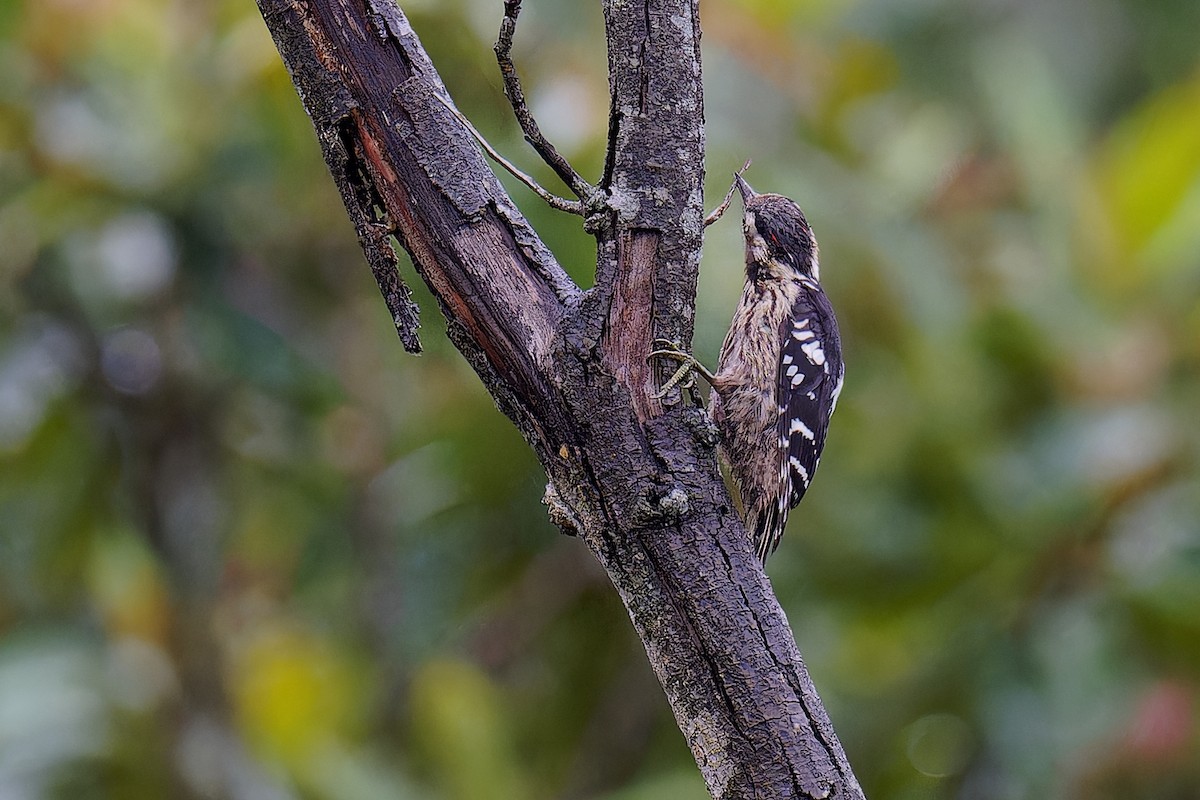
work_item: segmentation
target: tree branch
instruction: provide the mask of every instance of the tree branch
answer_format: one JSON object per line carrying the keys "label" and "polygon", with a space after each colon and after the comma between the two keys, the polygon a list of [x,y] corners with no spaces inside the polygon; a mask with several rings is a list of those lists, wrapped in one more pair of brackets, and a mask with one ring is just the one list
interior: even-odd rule
{"label": "tree branch", "polygon": [[526,173],[521,170],[492,147],[470,121],[454,106],[440,95],[435,95],[472,135],[488,156],[520,181],[549,205],[557,210],[580,215],[585,214],[582,201],[571,201],[553,194],[545,189]]}
{"label": "tree branch", "polygon": [[597,190],[582,177],[544,136],[528,108],[520,81],[511,57],[514,36],[522,0],[504,0],[504,15],[494,50],[502,76],[504,89],[526,139],[566,185],[586,204],[592,201]]}
{"label": "tree branch", "polygon": [[[453,336],[485,378],[489,388],[530,439],[542,426],[553,393],[539,364],[548,357],[552,337],[565,308],[577,303],[580,292],[512,203],[470,139],[440,99],[446,90],[402,12],[387,0],[323,0],[306,4],[284,0],[260,0],[259,6],[316,128],[318,139],[352,220],[373,219],[405,247],[451,323]],[[376,242],[380,227],[371,229]]]}
{"label": "tree branch", "polygon": [[513,205],[446,103],[444,88],[405,17],[389,0],[257,0],[296,85],[352,219],[395,235],[438,300],[453,340],[533,448],[551,480],[550,507],[601,561],[627,608],[710,791],[717,798],[860,798],[861,793],[716,468],[714,428],[702,409],[661,403],[652,396],[663,376],[645,362],[655,338],[690,344],[703,225],[703,116],[697,0],[605,0],[612,100],[609,149],[600,191],[587,224],[599,243],[596,287],[580,293]]}

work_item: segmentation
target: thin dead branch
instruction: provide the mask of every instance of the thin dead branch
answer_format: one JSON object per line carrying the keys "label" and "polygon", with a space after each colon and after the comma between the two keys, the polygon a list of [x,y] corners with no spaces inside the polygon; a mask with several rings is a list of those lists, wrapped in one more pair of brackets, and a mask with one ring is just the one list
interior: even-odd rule
{"label": "thin dead branch", "polygon": [[597,188],[583,178],[545,137],[536,122],[528,106],[521,83],[511,56],[514,35],[521,8],[521,0],[504,0],[504,14],[497,41],[494,47],[503,82],[504,90],[526,139],[563,182],[586,204],[597,194]]}

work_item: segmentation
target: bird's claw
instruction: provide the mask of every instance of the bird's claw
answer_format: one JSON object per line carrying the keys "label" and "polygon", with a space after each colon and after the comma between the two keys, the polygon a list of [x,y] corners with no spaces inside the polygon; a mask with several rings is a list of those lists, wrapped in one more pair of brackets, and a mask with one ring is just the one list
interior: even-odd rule
{"label": "bird's claw", "polygon": [[679,343],[664,339],[654,339],[654,345],[659,348],[652,351],[646,360],[651,360],[655,357],[665,357],[680,362],[680,366],[652,397],[656,399],[661,399],[677,386],[687,389],[695,387],[694,373],[698,373],[711,385],[713,378],[712,374],[691,354],[684,351]]}
{"label": "bird's claw", "polygon": [[659,391],[651,395],[652,399],[660,400],[664,398],[670,391],[678,385],[682,389],[690,389],[695,387],[695,381],[691,373],[694,365],[685,362],[662,386]]}
{"label": "bird's claw", "polygon": [[680,343],[669,339],[658,338],[653,340],[653,347],[657,348],[651,351],[647,358],[647,362],[651,360],[656,356],[664,356],[682,360],[690,358],[690,354],[685,351]]}

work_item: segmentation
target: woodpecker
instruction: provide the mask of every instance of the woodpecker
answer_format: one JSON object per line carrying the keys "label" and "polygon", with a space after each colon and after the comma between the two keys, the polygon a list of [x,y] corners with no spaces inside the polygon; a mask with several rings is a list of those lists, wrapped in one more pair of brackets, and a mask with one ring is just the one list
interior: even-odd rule
{"label": "woodpecker", "polygon": [[[740,493],[743,519],[762,563],[778,546],[790,510],[802,500],[818,467],[831,417],[843,385],[844,371],[837,319],[819,280],[818,244],[802,211],[795,201],[777,194],[755,192],[739,173],[734,177],[744,204],[745,286],[721,350],[715,375],[702,372],[713,388],[709,412],[719,432],[719,445]],[[669,388],[685,370],[699,366],[694,358],[675,349],[654,351],[685,363],[664,388]]]}

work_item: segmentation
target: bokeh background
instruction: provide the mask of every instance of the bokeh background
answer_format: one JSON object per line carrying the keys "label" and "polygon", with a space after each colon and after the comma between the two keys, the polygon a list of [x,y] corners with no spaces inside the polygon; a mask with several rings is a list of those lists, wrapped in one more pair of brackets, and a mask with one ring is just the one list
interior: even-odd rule
{"label": "bokeh background", "polygon": [[[0,22],[0,799],[32,798],[498,798],[703,798],[706,793],[620,604],[582,546],[547,523],[538,466],[443,335],[444,324],[422,288],[425,355],[404,355],[326,172],[308,122],[251,0],[1,0]],[[1190,0],[704,0],[710,207],[747,156],[753,185],[797,197],[821,238],[825,283],[840,313],[850,371],[820,473],[769,572],[862,784],[872,798],[1199,798],[1200,781],[1200,5]],[[591,177],[601,167],[607,103],[602,21],[594,0],[527,0],[515,54],[543,129]],[[457,101],[496,146],[553,187],[507,113],[491,53],[501,0],[403,2]],[[728,220],[709,230],[702,273],[696,352],[713,362],[740,286],[739,225]],[[590,283],[594,251],[579,224],[512,186],[518,202],[580,283]]]}

